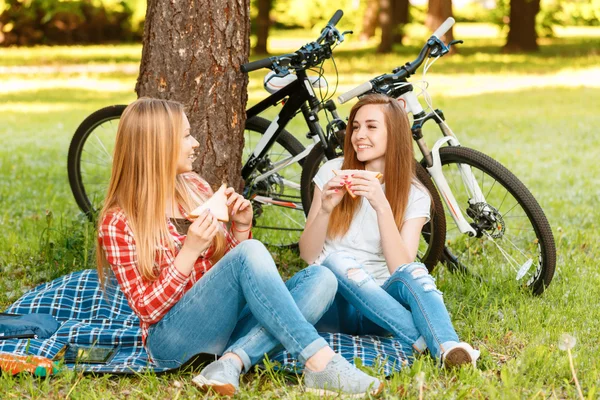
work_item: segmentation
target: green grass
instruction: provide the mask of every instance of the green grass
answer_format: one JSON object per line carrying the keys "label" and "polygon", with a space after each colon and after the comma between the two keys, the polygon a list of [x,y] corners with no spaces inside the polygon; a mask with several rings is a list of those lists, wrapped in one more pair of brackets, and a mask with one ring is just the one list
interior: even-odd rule
{"label": "green grass", "polygon": [[[600,309],[595,306],[600,295],[600,274],[597,268],[600,238],[598,230],[600,191],[600,137],[597,131],[600,121],[596,105],[600,103],[598,29],[579,32],[541,41],[542,51],[535,55],[502,55],[499,49],[502,43],[491,27],[463,26],[454,35],[467,38],[459,56],[438,60],[427,77],[435,107],[443,109],[463,145],[483,151],[508,167],[530,188],[546,212],[557,242],[558,262],[554,280],[543,296],[534,297],[498,283],[485,284],[438,268],[435,274],[460,337],[483,350],[479,370],[465,369],[453,372],[438,370],[431,359],[425,356],[387,382],[386,398],[417,398],[419,372],[424,372],[424,398],[576,398],[566,352],[558,349],[558,339],[564,332],[575,336],[578,344],[572,349],[576,371],[587,399],[597,398],[600,387],[599,345]],[[0,306],[2,310],[29,288],[75,270],[92,267],[93,228],[82,219],[70,192],[66,172],[66,158],[69,141],[78,124],[92,111],[107,105],[132,101],[140,53],[139,45],[66,48],[0,49],[0,229]],[[191,383],[192,371],[163,376],[93,377],[69,372],[51,379],[39,380],[28,377],[0,377],[0,398],[187,398],[201,395]],[[349,40],[335,51],[342,91],[414,58],[421,42],[413,39],[391,56],[375,56],[372,43],[363,44]],[[288,398],[305,397],[296,387],[297,377],[258,371],[244,379],[242,398]],[[285,278],[303,266],[294,253],[274,254]],[[250,102],[255,102],[265,96],[261,82],[263,72],[251,73]],[[278,54],[294,49],[284,36],[275,36],[271,45]],[[288,128],[302,138],[307,129],[297,117]],[[313,37],[311,32],[294,35],[301,43]],[[425,133],[430,146],[437,137],[433,131]],[[327,75],[332,85],[335,80],[329,65]],[[340,114],[347,115],[349,105],[343,105]],[[96,68],[86,71],[80,67],[90,64]],[[49,65],[54,69],[44,71],[37,67]],[[18,66],[34,67],[25,71]],[[113,71],[102,71],[108,65]],[[484,37],[474,37],[480,31]]]}

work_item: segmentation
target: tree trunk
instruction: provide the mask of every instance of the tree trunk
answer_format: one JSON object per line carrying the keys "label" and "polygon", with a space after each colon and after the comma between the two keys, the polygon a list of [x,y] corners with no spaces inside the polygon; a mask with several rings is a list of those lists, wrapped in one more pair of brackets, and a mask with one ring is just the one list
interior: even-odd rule
{"label": "tree trunk", "polygon": [[258,15],[256,21],[257,31],[256,29],[257,38],[257,42],[254,48],[254,52],[257,54],[268,54],[268,50],[267,45],[270,23],[270,13],[272,6],[272,0],[258,0]]}
{"label": "tree trunk", "polygon": [[365,12],[363,18],[363,25],[362,30],[360,36],[360,40],[364,41],[369,39],[374,36],[378,24],[379,4],[379,0],[367,0],[367,4]]}
{"label": "tree trunk", "polygon": [[393,39],[392,10],[392,0],[380,0],[379,3],[380,8],[379,11],[379,25],[381,29],[381,40],[377,50],[378,53],[388,53],[392,51]]}
{"label": "tree trunk", "polygon": [[393,34],[392,39],[394,43],[401,43],[404,36],[404,25],[409,22],[409,0],[392,0],[392,18]]}
{"label": "tree trunk", "polygon": [[249,0],[209,0],[179,1],[148,0],[148,4],[144,30],[142,58],[136,89],[138,96],[177,100],[184,104],[194,137],[200,142],[199,156],[193,168],[214,186],[224,182],[239,189],[241,185],[240,173],[248,79],[240,70],[240,65],[248,61],[250,24],[249,17]]}
{"label": "tree trunk", "polygon": [[532,52],[538,50],[536,27],[536,16],[540,9],[540,0],[511,0],[510,6],[509,25],[509,32],[507,37],[507,41],[503,49],[504,52]]}
{"label": "tree trunk", "polygon": [[[447,18],[453,16],[452,9],[452,0],[429,0],[428,12],[426,18],[426,25],[430,31],[434,32]],[[441,39],[447,44],[454,39],[452,27]]]}

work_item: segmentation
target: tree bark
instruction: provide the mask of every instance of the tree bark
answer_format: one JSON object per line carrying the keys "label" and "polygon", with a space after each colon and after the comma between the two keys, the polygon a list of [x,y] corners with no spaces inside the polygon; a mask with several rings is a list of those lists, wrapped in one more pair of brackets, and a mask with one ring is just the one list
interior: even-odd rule
{"label": "tree bark", "polygon": [[267,43],[269,34],[270,22],[270,13],[272,6],[272,0],[258,0],[258,13],[256,21],[257,31],[256,29],[257,38],[257,42],[254,48],[254,52],[257,54],[268,54],[268,50]]}
{"label": "tree bark", "polygon": [[143,41],[142,59],[136,87],[136,95],[180,101],[184,104],[193,135],[200,143],[199,156],[193,167],[213,186],[226,182],[233,187],[242,188],[240,176],[248,77],[240,71],[240,65],[248,61],[250,24],[249,17],[249,0],[148,0]]}
{"label": "tree bark", "polygon": [[[426,18],[426,25],[430,31],[434,32],[447,18],[453,16],[452,7],[452,0],[429,0],[428,12]],[[454,39],[453,32],[453,28],[451,28],[441,39],[447,44]]]}
{"label": "tree bark", "polygon": [[409,0],[392,0],[392,18],[393,34],[392,39],[394,43],[401,43],[404,36],[404,25],[408,23],[410,15],[409,12],[409,7],[410,5]]}
{"label": "tree bark", "polygon": [[536,16],[540,9],[540,0],[511,0],[510,6],[509,23],[509,30],[506,43],[503,49],[504,52],[512,53],[513,52],[533,52],[539,50],[537,42],[536,21]]}
{"label": "tree bark", "polygon": [[393,38],[392,9],[392,0],[379,0],[379,25],[381,29],[381,40],[377,50],[378,53],[388,53],[392,51],[393,42]]}
{"label": "tree bark", "polygon": [[379,0],[367,0],[367,4],[365,12],[363,18],[363,23],[362,30],[360,36],[360,40],[364,41],[369,39],[375,35],[375,32],[378,25],[379,4]]}

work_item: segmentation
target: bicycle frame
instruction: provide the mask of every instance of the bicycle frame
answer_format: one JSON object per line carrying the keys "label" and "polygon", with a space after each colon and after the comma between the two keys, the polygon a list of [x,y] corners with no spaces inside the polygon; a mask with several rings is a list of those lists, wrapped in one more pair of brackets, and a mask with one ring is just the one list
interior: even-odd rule
{"label": "bicycle frame", "polygon": [[[468,222],[463,215],[443,173],[439,151],[443,144],[447,144],[451,146],[460,146],[459,140],[444,120],[443,115],[440,111],[434,111],[430,114],[426,114],[412,88],[400,96],[408,113],[412,113],[414,120],[411,129],[414,137],[427,163],[426,168],[434,181],[437,188],[452,217],[461,233],[471,236],[476,236],[477,232]],[[469,165],[459,164],[462,179],[470,194],[470,202],[477,203],[486,203],[485,198]],[[423,139],[422,130],[422,125],[430,119],[435,120],[442,131],[443,137],[437,140],[430,151]]]}
{"label": "bicycle frame", "polygon": [[[302,111],[311,134],[318,137],[319,141],[326,141],[325,135],[319,123],[317,114],[319,102],[315,94],[311,83],[307,76],[306,71],[298,70],[296,74],[299,78],[247,110],[246,115],[247,119],[257,116],[268,108],[276,105],[288,96],[288,98],[279,114],[273,120],[242,169],[242,179],[248,179],[256,169],[258,163],[273,145],[279,135],[298,111]],[[291,164],[307,156],[314,144],[310,144],[302,153],[278,162],[272,170],[254,178],[254,182],[258,182],[264,179]]]}

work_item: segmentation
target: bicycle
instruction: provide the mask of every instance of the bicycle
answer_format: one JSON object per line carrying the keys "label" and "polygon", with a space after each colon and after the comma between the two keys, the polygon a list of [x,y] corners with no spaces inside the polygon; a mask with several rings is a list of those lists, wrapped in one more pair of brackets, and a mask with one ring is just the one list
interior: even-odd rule
{"label": "bicycle", "polygon": [[[414,74],[427,57],[434,58],[432,62],[424,67],[425,72],[436,60],[449,52],[451,46],[463,42],[456,40],[446,45],[440,39],[455,22],[450,18],[440,26],[423,47],[415,60],[393,70],[391,74],[380,75],[339,96],[338,101],[342,104],[354,98],[370,93],[380,93],[398,99],[413,119],[411,130],[413,138],[423,157],[420,163],[431,177],[440,196],[432,196],[433,203],[439,202],[442,197],[445,207],[440,204],[435,205],[436,210],[445,209],[447,224],[441,259],[450,269],[468,272],[482,279],[491,276],[496,279],[517,281],[519,285],[526,286],[535,294],[541,294],[551,281],[555,270],[556,254],[554,238],[549,224],[539,204],[523,183],[501,164],[479,151],[461,146],[457,137],[447,124],[443,112],[433,108],[425,95],[429,113],[424,109],[407,78]],[[316,146],[305,159],[301,181],[304,208],[309,210],[313,192],[312,181],[322,163],[330,159],[321,146]],[[423,125],[431,120],[436,122],[443,136],[430,150],[424,140]],[[433,224],[434,232],[445,227]]]}

